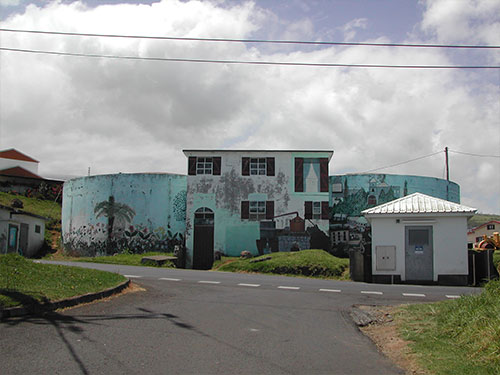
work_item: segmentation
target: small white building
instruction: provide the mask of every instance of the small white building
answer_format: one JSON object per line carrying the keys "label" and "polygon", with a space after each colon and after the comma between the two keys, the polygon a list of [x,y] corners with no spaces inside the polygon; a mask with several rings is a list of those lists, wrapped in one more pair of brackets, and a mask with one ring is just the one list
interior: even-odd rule
{"label": "small white building", "polygon": [[17,209],[8,206],[0,205],[0,254],[13,253],[18,253],[23,256],[30,257],[34,256],[40,250],[44,243],[45,223],[47,219],[43,217]]}
{"label": "small white building", "polygon": [[468,271],[467,236],[467,219],[475,214],[476,209],[465,206],[419,193],[415,193],[399,199],[362,211],[362,213],[371,224],[372,230],[372,281],[383,283],[414,282],[423,283],[435,283],[453,285],[467,285]]}

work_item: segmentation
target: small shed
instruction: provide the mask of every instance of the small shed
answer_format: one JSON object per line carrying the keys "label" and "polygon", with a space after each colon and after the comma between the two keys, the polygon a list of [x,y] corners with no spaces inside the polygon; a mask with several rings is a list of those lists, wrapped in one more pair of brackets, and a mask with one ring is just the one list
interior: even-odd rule
{"label": "small shed", "polygon": [[0,205],[0,254],[15,253],[29,257],[35,256],[42,247],[44,242],[45,227],[45,223],[47,219],[41,216],[8,206]]}
{"label": "small shed", "polygon": [[436,283],[446,285],[467,285],[468,275],[467,230],[467,219],[475,214],[476,209],[419,193],[415,193],[363,211],[362,213],[370,223],[372,228],[372,281],[383,283]]}

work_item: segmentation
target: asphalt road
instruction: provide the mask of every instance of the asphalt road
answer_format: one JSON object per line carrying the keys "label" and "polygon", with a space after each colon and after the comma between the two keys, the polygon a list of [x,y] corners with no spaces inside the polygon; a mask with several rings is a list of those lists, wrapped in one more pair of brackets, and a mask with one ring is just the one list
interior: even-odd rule
{"label": "asphalt road", "polygon": [[147,290],[42,316],[10,319],[0,324],[0,374],[29,374],[33,373],[54,374],[215,374],[398,374],[403,373],[380,354],[370,340],[360,333],[348,314],[354,304],[396,304],[415,301],[424,302],[453,298],[459,295],[481,292],[474,288],[430,287],[383,285],[248,274],[237,274],[217,272],[104,265],[78,263],[76,265],[113,271],[126,275]]}

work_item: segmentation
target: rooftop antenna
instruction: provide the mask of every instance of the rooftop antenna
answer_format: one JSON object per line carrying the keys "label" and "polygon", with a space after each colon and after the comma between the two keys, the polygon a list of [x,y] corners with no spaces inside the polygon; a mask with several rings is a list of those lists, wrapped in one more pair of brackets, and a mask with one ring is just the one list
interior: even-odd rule
{"label": "rooftop antenna", "polygon": [[446,178],[448,182],[449,180],[449,164],[448,151],[448,147],[445,147],[445,157],[446,173]]}
{"label": "rooftop antenna", "polygon": [[89,165],[88,170],[88,176],[90,176],[90,172],[91,168]]}

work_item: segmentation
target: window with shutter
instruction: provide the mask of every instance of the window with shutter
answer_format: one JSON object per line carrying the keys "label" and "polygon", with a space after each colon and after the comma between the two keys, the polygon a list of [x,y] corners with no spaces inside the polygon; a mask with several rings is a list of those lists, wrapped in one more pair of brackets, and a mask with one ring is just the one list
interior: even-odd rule
{"label": "window with shutter", "polygon": [[328,192],[328,186],[329,182],[328,173],[328,158],[321,158],[320,161],[320,192]]}
{"label": "window with shutter", "polygon": [[245,176],[249,176],[250,174],[250,158],[246,157],[243,157],[242,160],[242,175]]}
{"label": "window with shutter", "polygon": [[188,159],[188,175],[196,175],[196,166],[197,158],[192,156],[191,155]]}
{"label": "window with shutter", "polygon": [[304,190],[303,175],[303,158],[295,158],[295,192],[303,192]]}
{"label": "window with shutter", "polygon": [[274,217],[274,201],[266,201],[266,219],[273,219]]}
{"label": "window with shutter", "polygon": [[213,175],[221,175],[221,157],[213,157]]}
{"label": "window with shutter", "polygon": [[249,201],[241,201],[241,219],[249,219]]}
{"label": "window with shutter", "polygon": [[312,219],[313,217],[313,202],[309,201],[306,201],[304,205],[304,215],[305,219]]}
{"label": "window with shutter", "polygon": [[327,201],[322,201],[321,204],[321,219],[326,220],[330,219],[329,218],[329,202]]}
{"label": "window with shutter", "polygon": [[268,176],[275,176],[275,158],[273,157],[268,157],[267,159],[266,157],[267,175]]}

